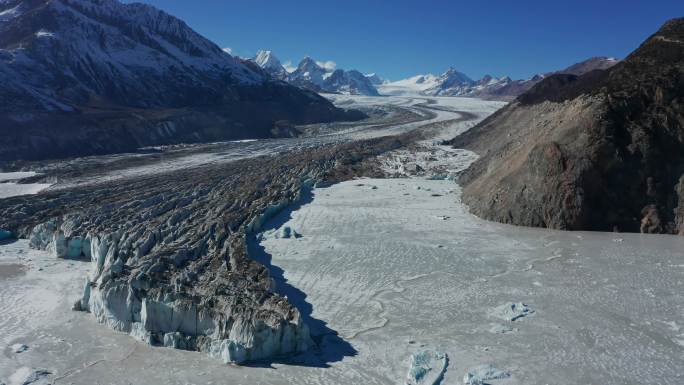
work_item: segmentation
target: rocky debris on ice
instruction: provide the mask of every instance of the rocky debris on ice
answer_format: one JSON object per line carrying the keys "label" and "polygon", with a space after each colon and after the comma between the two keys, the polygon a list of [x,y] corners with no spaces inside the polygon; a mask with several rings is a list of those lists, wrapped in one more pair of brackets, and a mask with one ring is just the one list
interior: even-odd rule
{"label": "rocky debris on ice", "polygon": [[448,357],[446,353],[442,353],[430,350],[425,350],[414,353],[410,356],[410,365],[407,377],[406,385],[434,385],[439,383],[442,379],[448,363]]}
{"label": "rocky debris on ice", "polygon": [[525,304],[521,302],[514,303],[510,302],[497,307],[492,311],[491,315],[498,318],[511,322],[515,321],[519,319],[527,316],[534,313],[535,311]]}
{"label": "rocky debris on ice", "polygon": [[413,148],[394,151],[382,157],[380,160],[383,170],[387,176],[394,177],[402,177],[423,176],[432,180],[456,180],[458,175],[477,159],[477,154],[461,149],[453,149],[447,146],[440,145],[425,147],[420,145]]}
{"label": "rocky debris on ice", "polygon": [[[0,227],[19,237],[28,238],[31,247],[50,251],[59,258],[81,258],[91,261],[91,270],[84,279],[81,296],[72,308],[92,313],[97,321],[149,344],[204,352],[225,362],[241,363],[298,354],[313,345],[308,327],[300,313],[286,298],[274,292],[275,284],[267,267],[251,259],[248,253],[247,239],[263,230],[264,223],[289,205],[300,200],[304,192],[321,181],[353,179],[376,165],[363,161],[405,144],[395,137],[314,148],[277,157],[268,157],[203,166],[202,171],[190,173],[184,170],[129,179],[125,184],[114,182],[57,190],[39,200],[22,197],[7,198],[0,207]],[[282,228],[279,236],[293,238],[300,236],[295,230]]]}
{"label": "rocky debris on ice", "polygon": [[411,174],[416,174],[421,172],[425,170],[419,165],[415,163],[410,163],[406,165],[405,164],[404,169],[405,171]]}
{"label": "rocky debris on ice", "polygon": [[497,369],[490,364],[484,364],[470,369],[464,376],[463,380],[464,384],[469,385],[486,385],[488,381],[500,379],[505,379],[510,377],[510,373],[502,370]]}
{"label": "rocky debris on ice", "polygon": [[17,354],[22,353],[28,350],[29,348],[27,345],[19,343],[15,344],[14,344],[10,347],[12,352]]}
{"label": "rocky debris on ice", "polygon": [[6,385],[48,385],[50,382],[47,377],[52,373],[44,369],[38,369],[26,367],[21,367],[12,374],[8,379]]}

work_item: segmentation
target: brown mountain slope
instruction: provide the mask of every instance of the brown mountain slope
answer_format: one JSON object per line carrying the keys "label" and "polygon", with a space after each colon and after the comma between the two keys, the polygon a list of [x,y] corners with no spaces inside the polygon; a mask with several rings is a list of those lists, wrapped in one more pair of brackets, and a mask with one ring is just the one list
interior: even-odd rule
{"label": "brown mountain slope", "polygon": [[679,204],[684,197],[684,18],[670,20],[625,60],[605,71],[593,71],[582,76],[552,75],[467,133],[451,141],[454,146],[470,148],[482,156],[463,176],[464,198],[473,213],[488,219],[513,224],[573,230],[609,230],[653,232],[684,232],[684,205]]}

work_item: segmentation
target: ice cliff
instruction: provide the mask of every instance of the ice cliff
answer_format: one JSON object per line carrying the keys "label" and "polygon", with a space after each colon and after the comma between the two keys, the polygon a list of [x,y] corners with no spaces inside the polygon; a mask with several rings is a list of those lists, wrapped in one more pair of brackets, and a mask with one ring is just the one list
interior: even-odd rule
{"label": "ice cliff", "polygon": [[[212,243],[211,234],[200,235],[191,247],[180,247],[167,258],[153,258],[160,247],[174,245],[182,234],[176,228],[191,212],[179,210],[156,228],[151,230],[136,226],[109,232],[84,231],[88,221],[80,215],[69,215],[51,219],[34,227],[29,237],[31,247],[48,250],[60,258],[85,258],[91,261],[91,270],[84,282],[82,298],[73,306],[75,310],[87,311],[93,314],[97,321],[119,331],[125,332],[146,343],[180,349],[202,351],[225,362],[241,363],[306,351],[312,344],[307,326],[301,318],[299,312],[283,299],[271,292],[273,285],[265,269],[252,277],[259,289],[254,297],[243,298],[237,287],[231,287],[231,274],[240,269],[241,261],[235,257],[227,257],[215,272],[206,272],[208,266],[202,266],[200,261]],[[237,231],[231,234],[222,234],[227,247],[222,250],[236,256],[245,254],[245,231]],[[269,206],[246,226],[247,231],[290,203],[285,197],[280,203]],[[296,192],[291,198],[298,199],[300,193]]]}

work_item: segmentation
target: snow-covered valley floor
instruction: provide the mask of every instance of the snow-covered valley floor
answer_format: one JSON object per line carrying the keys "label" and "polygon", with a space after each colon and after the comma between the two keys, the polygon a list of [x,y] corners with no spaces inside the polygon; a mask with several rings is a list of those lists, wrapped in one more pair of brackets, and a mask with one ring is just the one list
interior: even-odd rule
{"label": "snow-covered valley floor", "polygon": [[35,194],[50,187],[51,183],[17,183],[19,180],[35,176],[36,172],[10,172],[6,173],[0,172],[0,199],[14,196]]}
{"label": "snow-covered valley floor", "polygon": [[[29,249],[26,241],[0,242],[0,381],[13,385],[32,377],[42,384],[406,384],[412,353],[435,352],[415,357],[431,357],[434,365],[424,378],[441,378],[441,384],[462,384],[467,373],[487,372],[505,378],[486,381],[492,384],[683,384],[684,374],[684,238],[671,236],[550,231],[515,227],[487,222],[470,215],[460,201],[460,189],[455,181],[416,177],[389,179],[358,179],[314,190],[301,203],[271,220],[266,232],[252,240],[250,254],[270,267],[279,289],[306,317],[319,347],[285,362],[241,367],[226,365],[201,353],[151,347],[97,323],[90,314],[69,310],[80,295],[89,263],[57,259],[44,252]],[[428,123],[440,123],[434,139],[453,137],[495,110],[499,105],[456,98],[436,98],[432,104],[437,108]],[[431,162],[453,174],[475,158],[472,153],[447,149],[427,141],[423,144],[437,156],[400,151],[385,158],[383,166],[403,173],[406,158],[428,170]],[[335,103],[362,104],[402,103],[419,112],[425,100],[339,96]],[[351,139],[403,132],[421,124],[414,122],[380,129],[347,129],[342,135]],[[456,122],[459,110],[478,116],[476,120]],[[187,158],[179,165],[197,167],[204,163]],[[144,173],[155,172],[154,165],[144,165]],[[174,170],[171,161],[158,172]]]}
{"label": "snow-covered valley floor", "polygon": [[[312,317],[327,323],[359,352],[334,366],[320,383],[401,383],[407,373],[410,354],[427,349],[448,353],[449,362],[443,383],[460,383],[468,369],[485,363],[510,373],[511,377],[491,384],[684,384],[684,296],[684,240],[677,237],[628,234],[559,232],[515,227],[486,222],[470,215],[458,200],[459,190],[455,182],[415,179],[372,179],[351,181],[313,191],[313,200],[277,222],[301,234],[301,238],[286,239],[269,236],[262,242],[274,265],[284,270],[286,282],[306,294],[306,301],[312,305]],[[512,322],[503,319],[500,306],[522,302],[535,312]]]}

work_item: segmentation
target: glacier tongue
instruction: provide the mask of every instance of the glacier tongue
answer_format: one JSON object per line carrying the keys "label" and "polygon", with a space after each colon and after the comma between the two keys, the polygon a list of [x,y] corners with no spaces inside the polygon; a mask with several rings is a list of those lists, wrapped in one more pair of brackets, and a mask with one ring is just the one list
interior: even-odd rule
{"label": "glacier tongue", "polygon": [[[93,225],[93,220],[79,213],[52,218],[32,227],[28,236],[31,247],[50,251],[57,258],[80,258],[90,260],[91,267],[84,283],[81,296],[72,309],[91,312],[97,321],[149,344],[181,349],[202,351],[225,362],[242,363],[303,352],[313,345],[308,328],[298,311],[283,298],[272,293],[274,283],[265,268],[249,260],[246,254],[246,235],[258,231],[266,220],[300,198],[302,189],[310,188],[318,179],[314,176],[295,177],[295,183],[287,188],[283,195],[258,208],[237,233],[218,235],[221,245],[213,244],[214,230],[208,230],[204,233],[191,233],[194,241],[188,242],[188,230],[180,231],[192,210],[171,210],[168,219],[150,230],[144,224],[128,222],[125,227],[112,226],[108,229]],[[158,196],[135,203],[137,210],[148,211],[141,218],[153,218],[167,211],[165,200]],[[226,255],[216,260],[222,263],[211,269],[212,278],[201,278],[208,266],[200,259],[210,251]],[[253,268],[251,281],[254,286],[249,292],[236,286],[245,284],[234,282],[235,272]],[[278,236],[295,238],[301,235],[291,229]],[[161,247],[170,247],[173,255],[155,254]],[[186,246],[177,248],[178,241],[187,241]],[[95,221],[108,220],[105,215]]]}

